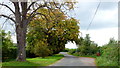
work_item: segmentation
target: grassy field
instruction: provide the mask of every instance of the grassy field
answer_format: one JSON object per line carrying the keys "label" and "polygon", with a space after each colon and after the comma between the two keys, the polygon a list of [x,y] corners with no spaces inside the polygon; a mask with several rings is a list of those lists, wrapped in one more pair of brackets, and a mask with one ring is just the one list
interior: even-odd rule
{"label": "grassy field", "polygon": [[[54,63],[59,60],[63,58],[64,56],[60,54],[55,54],[57,55],[50,56],[43,58],[39,57],[33,58],[27,58],[27,61],[23,62],[19,62],[14,60],[7,62],[3,62],[2,65],[3,66],[47,66]],[[27,67],[25,67],[25,68],[26,68]],[[30,68],[31,67],[29,67],[29,68]]]}

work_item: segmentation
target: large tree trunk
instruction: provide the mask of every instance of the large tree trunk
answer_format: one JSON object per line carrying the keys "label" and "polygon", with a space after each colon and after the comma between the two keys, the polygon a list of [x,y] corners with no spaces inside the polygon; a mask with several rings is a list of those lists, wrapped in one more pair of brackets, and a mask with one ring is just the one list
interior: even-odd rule
{"label": "large tree trunk", "polygon": [[17,54],[18,54],[16,60],[19,61],[26,61],[26,52],[25,48],[26,44],[26,34],[27,28],[25,27],[21,27],[19,24],[17,27],[16,25],[16,29],[17,41],[17,47],[18,47],[17,51],[18,49]]}

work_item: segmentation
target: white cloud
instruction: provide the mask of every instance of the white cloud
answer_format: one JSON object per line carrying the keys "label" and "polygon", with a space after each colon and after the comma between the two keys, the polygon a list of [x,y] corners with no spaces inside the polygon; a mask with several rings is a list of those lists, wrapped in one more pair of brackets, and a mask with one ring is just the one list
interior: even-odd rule
{"label": "white cloud", "polygon": [[75,1],[82,2],[100,2],[98,1],[105,2],[119,2],[119,0],[77,0]]}
{"label": "white cloud", "polygon": [[65,47],[70,49],[74,48],[78,48],[77,47],[75,42],[71,43],[73,42],[68,42],[65,46]]}
{"label": "white cloud", "polygon": [[89,34],[91,38],[92,41],[96,41],[94,42],[96,43],[100,46],[104,45],[104,44],[108,43],[109,39],[114,37],[117,41],[118,39],[118,28],[116,27],[114,28],[109,28],[101,29],[93,30],[89,30],[87,33],[85,30],[81,30],[83,37],[85,37],[85,34]]}

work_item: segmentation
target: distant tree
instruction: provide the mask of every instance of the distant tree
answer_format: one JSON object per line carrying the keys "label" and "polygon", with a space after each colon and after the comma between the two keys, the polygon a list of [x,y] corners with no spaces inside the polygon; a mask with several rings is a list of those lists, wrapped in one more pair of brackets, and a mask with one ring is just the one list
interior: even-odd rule
{"label": "distant tree", "polygon": [[8,50],[10,46],[11,48],[13,45],[13,41],[12,43],[10,32],[6,33],[4,32],[6,31],[2,30],[1,29],[0,34],[2,37],[1,36],[2,40],[2,50]]}
{"label": "distant tree", "polygon": [[13,47],[13,41],[12,43],[10,32],[7,33],[3,30],[1,30],[0,33],[2,41],[2,46],[1,44],[2,48],[2,61],[4,61],[6,59],[11,58],[11,47]]}
{"label": "distant tree", "polygon": [[84,44],[86,45],[84,46],[90,46],[91,42],[89,35],[90,34],[86,34],[86,36],[84,40],[85,40]]}
{"label": "distant tree", "polygon": [[95,43],[93,42],[95,41],[91,41],[89,35],[89,33],[88,35],[87,33],[85,38],[81,37],[76,41],[77,43],[77,48],[78,46],[77,51],[78,53],[79,51],[81,55],[91,55],[96,54],[96,53],[98,50],[99,49],[97,44]]}
{"label": "distant tree", "polygon": [[107,43],[110,44],[116,44],[117,42],[114,38],[110,38],[109,42]]}
{"label": "distant tree", "polygon": [[81,37],[79,38],[74,42],[76,43],[78,48],[83,45],[84,45],[84,39],[85,38]]}

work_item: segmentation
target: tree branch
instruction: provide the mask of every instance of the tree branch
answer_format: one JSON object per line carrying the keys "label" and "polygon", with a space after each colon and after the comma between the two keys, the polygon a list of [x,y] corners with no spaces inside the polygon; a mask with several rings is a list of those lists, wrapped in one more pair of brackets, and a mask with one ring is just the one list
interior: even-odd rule
{"label": "tree branch", "polygon": [[1,16],[7,18],[11,20],[15,23],[17,22],[12,18],[8,16],[4,15],[3,16],[1,13],[0,18]]}
{"label": "tree branch", "polygon": [[27,24],[29,24],[29,23],[33,17],[37,16],[35,15],[40,15],[44,16],[47,21],[48,21],[48,19],[46,15],[41,13],[36,13],[33,15],[28,17],[28,21]]}
{"label": "tree branch", "polygon": [[3,30],[4,24],[8,21],[8,17],[3,24],[2,27]]}
{"label": "tree branch", "polygon": [[20,23],[21,21],[21,16],[20,9],[19,2],[11,2],[14,4],[15,10],[15,18],[17,23]]}
{"label": "tree branch", "polygon": [[41,5],[33,11],[30,15],[31,16],[32,15],[39,9],[47,6],[47,3],[43,4],[45,5]]}
{"label": "tree branch", "polygon": [[29,11],[32,5],[33,5],[37,2],[32,2],[27,9],[27,11]]}
{"label": "tree branch", "polygon": [[0,5],[7,7],[14,15],[16,13],[8,6],[4,4],[1,4],[0,2]]}

